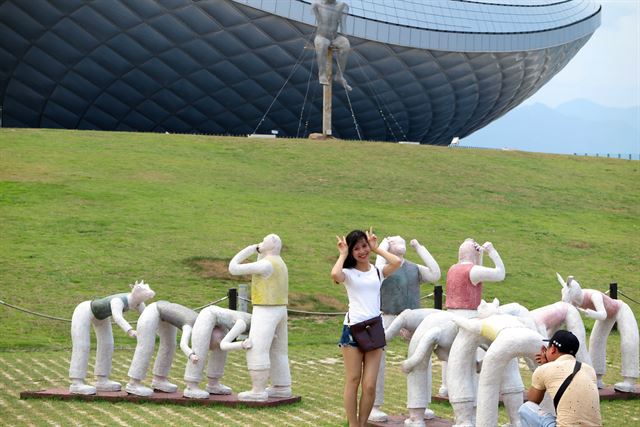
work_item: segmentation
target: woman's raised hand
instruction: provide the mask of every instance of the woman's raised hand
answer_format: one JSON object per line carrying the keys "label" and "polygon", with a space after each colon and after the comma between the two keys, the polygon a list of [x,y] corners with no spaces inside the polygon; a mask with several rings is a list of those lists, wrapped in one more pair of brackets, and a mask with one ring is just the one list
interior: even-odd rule
{"label": "woman's raised hand", "polygon": [[378,248],[378,244],[377,237],[373,232],[372,228],[371,226],[369,230],[365,232],[367,237],[367,240],[371,250],[374,251]]}
{"label": "woman's raised hand", "polygon": [[347,255],[348,253],[348,246],[346,242],[346,240],[344,236],[340,237],[341,236],[336,236],[337,240],[337,246],[340,254],[343,255]]}

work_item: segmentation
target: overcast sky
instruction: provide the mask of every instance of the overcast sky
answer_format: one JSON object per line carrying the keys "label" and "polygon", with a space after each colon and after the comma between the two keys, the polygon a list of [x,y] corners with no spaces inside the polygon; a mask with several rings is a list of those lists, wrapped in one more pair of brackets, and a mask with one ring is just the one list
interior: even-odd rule
{"label": "overcast sky", "polygon": [[592,37],[563,70],[534,95],[526,101],[525,105],[533,103],[543,103],[553,108],[565,102],[577,99],[587,99],[601,105],[612,107],[621,107],[640,106],[640,0],[599,0],[602,7],[602,23]]}

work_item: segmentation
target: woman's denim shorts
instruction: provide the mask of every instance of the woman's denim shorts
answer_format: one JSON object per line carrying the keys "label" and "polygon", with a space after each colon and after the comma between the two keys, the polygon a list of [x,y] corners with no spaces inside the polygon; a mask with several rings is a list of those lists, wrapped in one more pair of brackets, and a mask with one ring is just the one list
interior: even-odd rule
{"label": "woman's denim shorts", "polygon": [[340,340],[338,344],[339,347],[351,346],[352,347],[358,347],[357,343],[356,342],[352,336],[350,332],[350,329],[348,325],[343,325],[342,334]]}

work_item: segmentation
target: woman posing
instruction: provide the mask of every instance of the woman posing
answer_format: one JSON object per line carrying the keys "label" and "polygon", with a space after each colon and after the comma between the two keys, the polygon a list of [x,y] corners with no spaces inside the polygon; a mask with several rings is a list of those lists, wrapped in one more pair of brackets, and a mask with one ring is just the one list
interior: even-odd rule
{"label": "woman posing", "polygon": [[[350,326],[360,322],[380,316],[380,289],[382,280],[401,266],[400,258],[378,247],[377,237],[371,229],[366,233],[360,230],[354,230],[345,237],[337,237],[339,256],[331,272],[332,279],[337,283],[344,283],[348,294],[349,310],[345,317],[341,339],[339,344],[342,350],[345,368],[344,406],[350,427],[365,427],[374,402],[377,375],[383,349],[381,348],[365,352],[359,348],[351,333]],[[386,259],[388,263],[382,269],[378,269],[371,264],[369,258],[372,251]],[[361,383],[362,387],[359,409],[357,398],[358,388]]]}

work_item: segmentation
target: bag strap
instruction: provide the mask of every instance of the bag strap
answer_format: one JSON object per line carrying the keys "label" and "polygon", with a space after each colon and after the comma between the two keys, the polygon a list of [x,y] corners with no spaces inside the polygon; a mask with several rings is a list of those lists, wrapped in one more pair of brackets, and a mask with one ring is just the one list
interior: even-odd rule
{"label": "bag strap", "polygon": [[581,366],[581,362],[576,361],[573,371],[564,381],[559,388],[553,400],[554,404],[554,407],[557,411],[557,407],[562,396],[569,385],[573,379],[576,373],[580,370]]}

